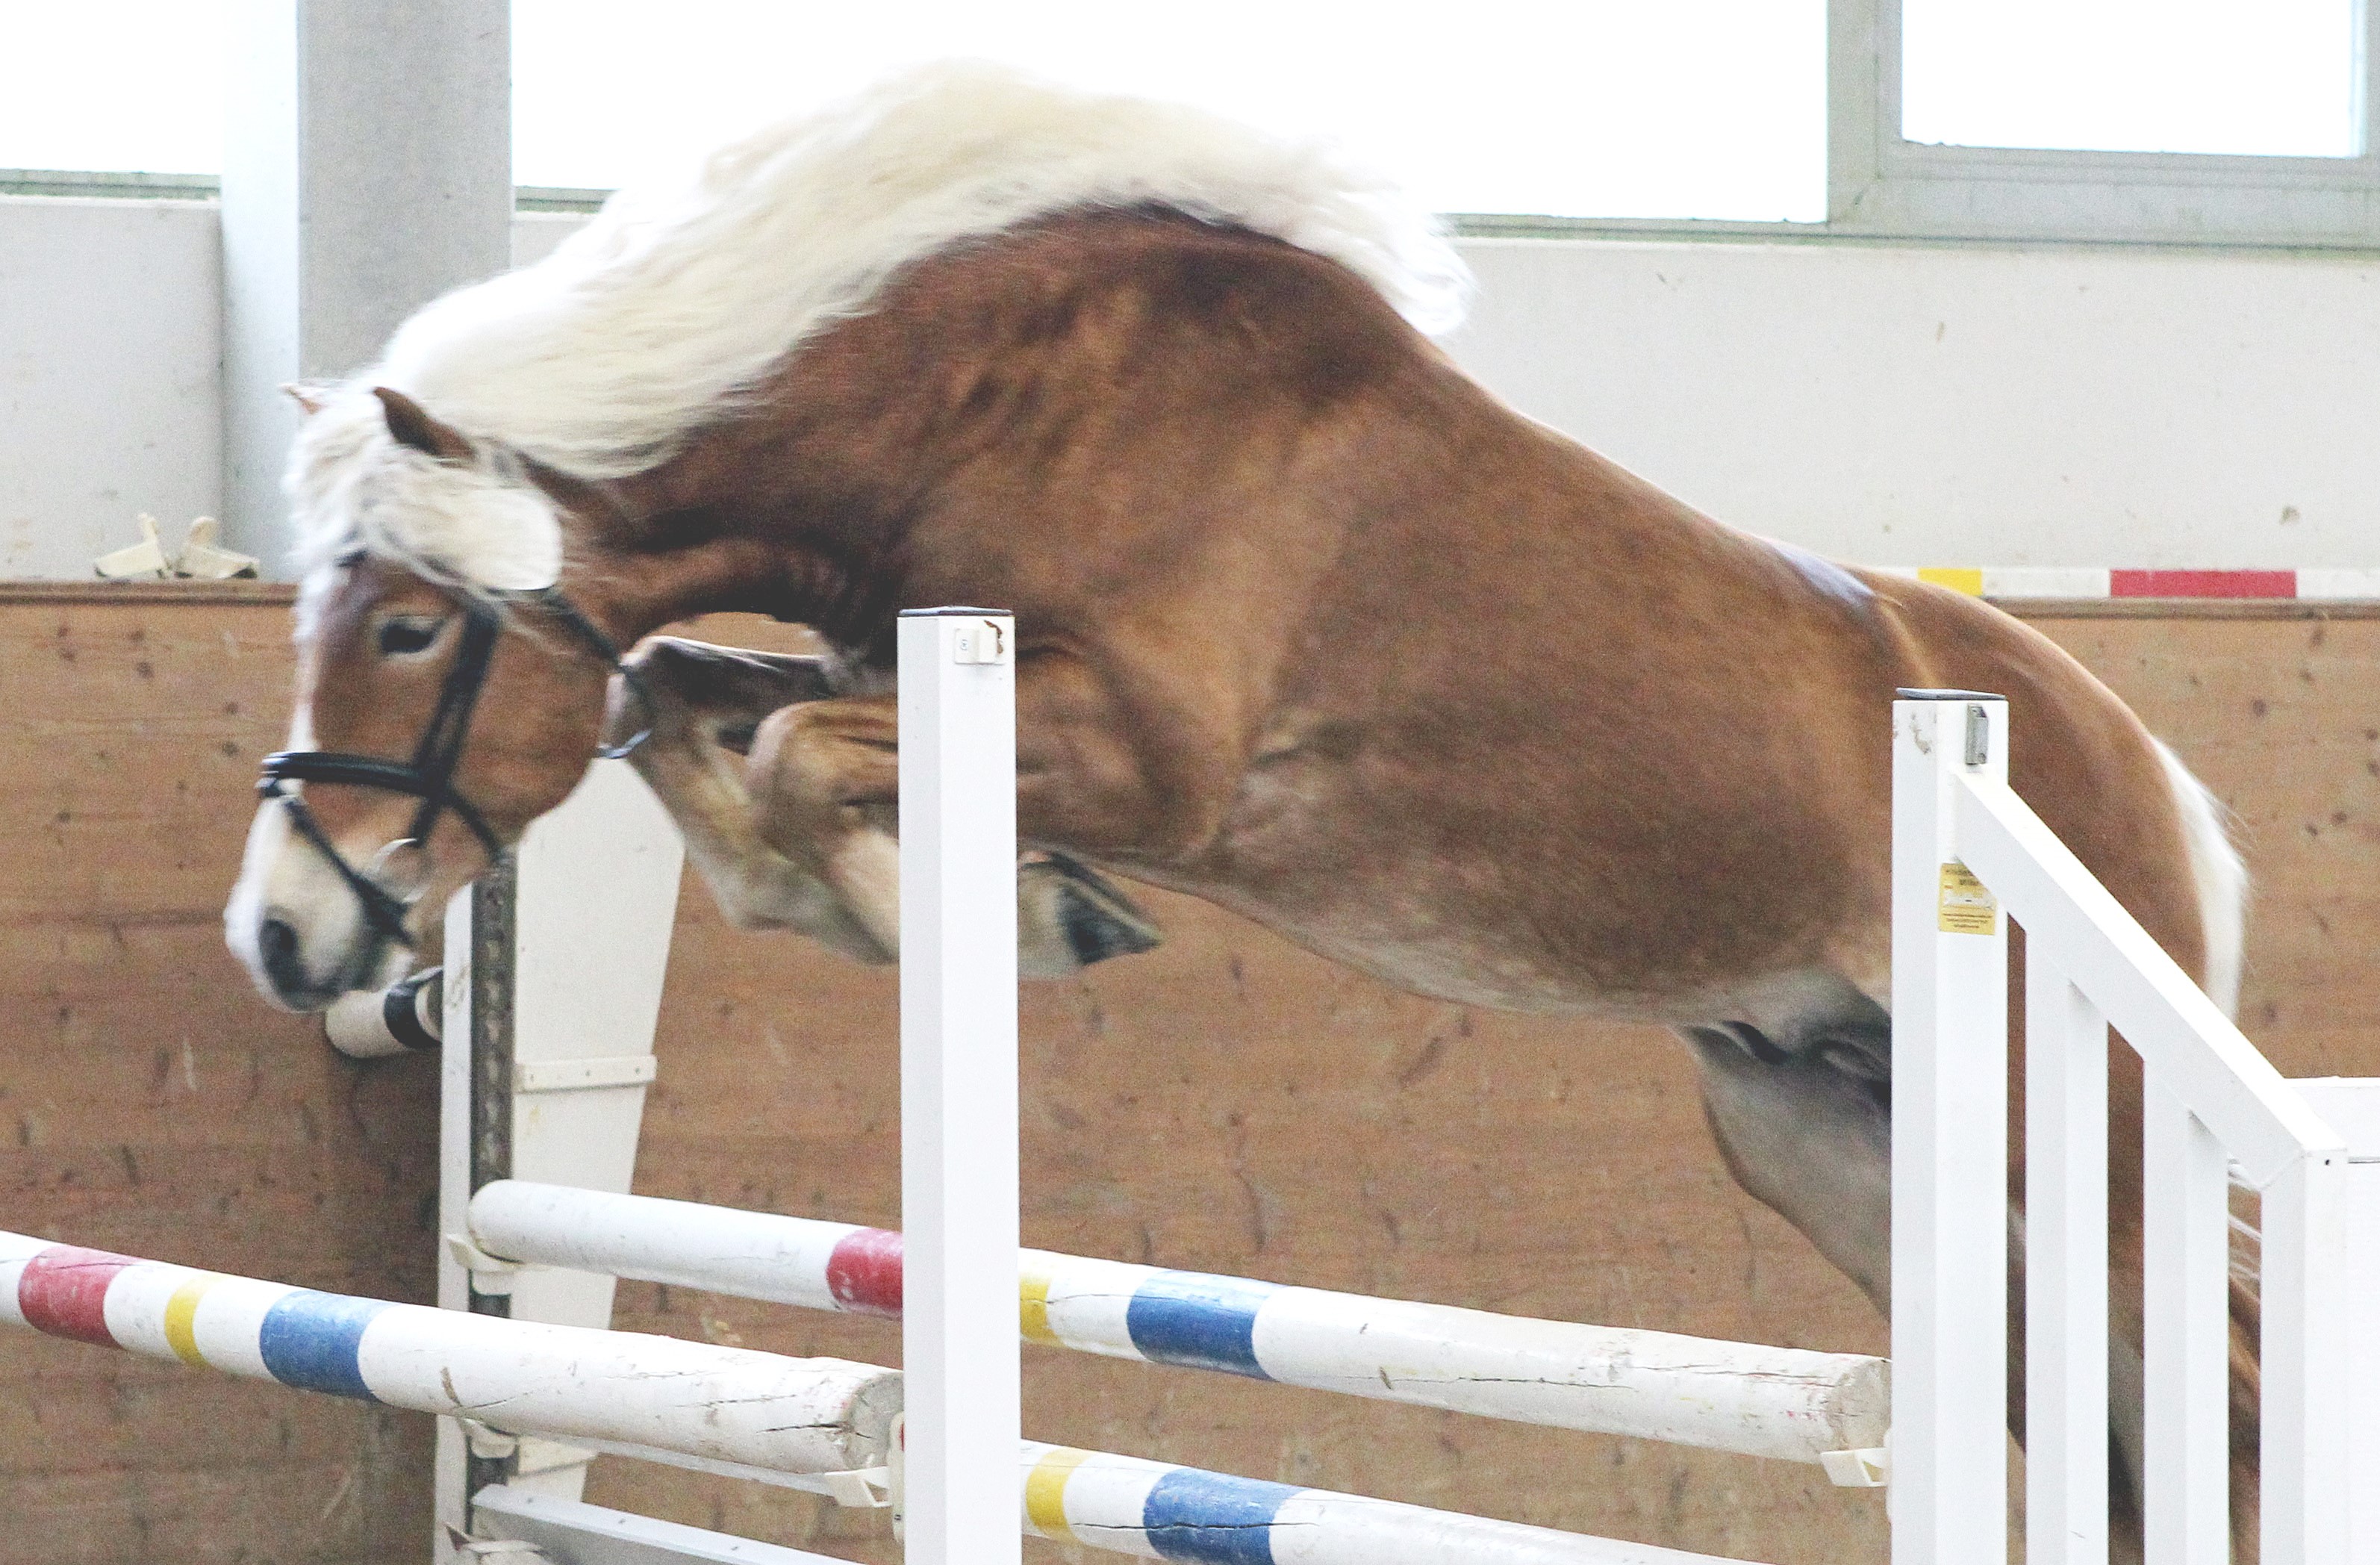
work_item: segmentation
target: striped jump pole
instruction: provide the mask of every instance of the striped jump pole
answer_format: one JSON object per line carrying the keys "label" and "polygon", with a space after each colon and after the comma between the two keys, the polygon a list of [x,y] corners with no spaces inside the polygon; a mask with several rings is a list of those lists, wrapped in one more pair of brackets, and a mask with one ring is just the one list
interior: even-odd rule
{"label": "striped jump pole", "polygon": [[[318,1392],[501,1425],[503,1431],[575,1440],[620,1454],[762,1479],[861,1473],[884,1468],[901,1392],[898,1372],[839,1360],[799,1359],[638,1334],[541,1324],[327,1293],[0,1232],[0,1318],[49,1334]],[[1066,1448],[1020,1441],[1016,1498],[1023,1532],[1123,1554],[1221,1565],[1712,1565],[1709,1557]],[[744,1559],[744,1541],[674,1528],[684,1537],[644,1539],[661,1557]],[[559,1509],[599,1519],[577,1533],[653,1527],[640,1519],[576,1504]],[[978,1538],[992,1521],[964,1512],[954,1520]]]}
{"label": "striped jump pole", "polygon": [[[1864,1468],[1846,1454],[1882,1446],[1888,1415],[1888,1366],[1880,1359],[1520,1317],[1026,1250],[1019,1258],[1020,1331],[1026,1340],[1107,1356],[1213,1370],[1305,1387],[1556,1427],[1613,1434],[1827,1465],[1831,1475],[1857,1483]],[[903,1239],[897,1231],[508,1180],[481,1187],[468,1207],[472,1240],[482,1251],[509,1260],[683,1286],[802,1307],[897,1317],[903,1309]]]}
{"label": "striped jump pole", "polygon": [[483,1422],[507,1434],[554,1437],[664,1462],[757,1475],[845,1474],[882,1467],[902,1394],[898,1372],[839,1360],[795,1358],[654,1336],[532,1323],[306,1290],[0,1232],[0,1318],[55,1336],[313,1391]]}
{"label": "striped jump pole", "polygon": [[[1144,1460],[1025,1441],[1020,1448],[1022,1534],[1121,1554],[1210,1565],[1740,1565],[1715,1557],[1231,1475]],[[504,1486],[491,1486],[473,1497],[474,1514],[485,1535],[541,1544],[558,1559],[598,1559],[631,1565],[837,1565],[823,1556],[700,1531]]]}
{"label": "striped jump pole", "polygon": [[1114,1552],[1209,1565],[1720,1565],[1714,1557],[1224,1474],[1132,1458],[1026,1442],[1023,1449],[1023,1510],[1027,1534]]}

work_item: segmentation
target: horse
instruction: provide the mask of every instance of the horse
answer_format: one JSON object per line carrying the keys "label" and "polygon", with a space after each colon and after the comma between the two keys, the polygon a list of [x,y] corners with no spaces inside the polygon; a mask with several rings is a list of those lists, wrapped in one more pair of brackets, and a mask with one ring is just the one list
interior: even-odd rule
{"label": "horse", "polygon": [[[719,152],[688,184],[623,193],[547,260],[433,301],[353,380],[310,389],[288,474],[303,580],[292,749],[273,758],[226,919],[228,940],[272,1000],[305,1011],[396,975],[439,904],[572,789],[595,753],[642,746],[733,911],[883,957],[896,770],[892,625],[903,607],[992,603],[1014,613],[1020,839],[1073,866],[1204,898],[1402,989],[1467,1005],[1662,1024],[1690,1050],[1726,1166],[1889,1312],[1888,703],[1899,685],[1993,690],[2013,704],[2013,785],[2174,958],[2228,1006],[2237,988],[2245,880],[2213,798],[2115,696],[2045,637],[1975,600],[1731,529],[1497,400],[1431,340],[1459,318],[1465,273],[1433,222],[1326,150],[1273,140],[1188,110],[1063,91],[977,67],[917,74]],[[810,625],[833,651],[730,746],[657,656],[619,650],[688,616],[728,610]],[[2111,1084],[2115,1489],[2129,1514],[2140,1474],[2141,1084],[2120,1063]],[[2240,1548],[2253,1549],[2253,1369],[2234,1381],[2234,1518]],[[2012,1423],[2022,1431],[2022,1336],[2011,1352]]]}

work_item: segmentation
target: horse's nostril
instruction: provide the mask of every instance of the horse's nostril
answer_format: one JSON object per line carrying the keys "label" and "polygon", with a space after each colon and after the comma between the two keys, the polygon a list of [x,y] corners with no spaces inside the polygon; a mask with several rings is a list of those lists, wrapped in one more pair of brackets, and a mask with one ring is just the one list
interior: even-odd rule
{"label": "horse's nostril", "polygon": [[300,952],[299,937],[294,926],[280,918],[264,919],[258,933],[258,949],[267,976],[276,989],[285,995],[303,994],[310,989]]}

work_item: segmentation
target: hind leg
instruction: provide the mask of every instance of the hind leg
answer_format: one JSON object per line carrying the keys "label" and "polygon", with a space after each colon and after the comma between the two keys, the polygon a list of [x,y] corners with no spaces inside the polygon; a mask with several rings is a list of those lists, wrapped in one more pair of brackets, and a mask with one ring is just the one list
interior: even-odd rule
{"label": "hind leg", "polygon": [[1699,1067],[1706,1119],[1731,1174],[1743,1188],[1787,1219],[1884,1312],[1889,1314],[1890,1142],[1889,1026],[1881,1010],[1863,1000],[1790,1029],[1729,1021],[1680,1030]]}
{"label": "hind leg", "polygon": [[[1862,1001],[1827,1007],[1765,1028],[1732,1021],[1681,1030],[1700,1068],[1706,1116],[1729,1169],[1741,1185],[1788,1219],[1889,1316],[1890,1127],[1889,1020],[1881,1009]],[[2119,1564],[2142,1558],[2140,1498],[2143,1464],[2137,1074],[2118,1073],[2112,1096],[2114,1174],[2110,1208],[2109,1427],[2110,1559]],[[2252,1360],[2253,1301],[2245,1290],[2235,1289],[2232,1418],[2234,1559],[2254,1559],[2255,1372]],[[2024,1433],[2024,1268],[2022,1210],[2011,1203],[2008,1301],[2009,1425],[2021,1443]]]}

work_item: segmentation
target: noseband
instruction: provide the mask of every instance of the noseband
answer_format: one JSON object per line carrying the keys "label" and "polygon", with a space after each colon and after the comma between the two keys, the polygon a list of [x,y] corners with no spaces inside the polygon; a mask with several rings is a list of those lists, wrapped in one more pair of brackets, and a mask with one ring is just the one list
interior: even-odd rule
{"label": "noseband", "polygon": [[[485,682],[507,607],[533,607],[552,618],[624,679],[645,722],[628,740],[597,749],[601,758],[619,758],[634,751],[650,734],[653,707],[650,692],[608,636],[554,588],[533,591],[464,594],[459,644],[443,683],[435,709],[408,760],[324,751],[280,751],[264,757],[258,792],[281,806],[296,831],[339,874],[376,932],[401,946],[414,944],[404,925],[410,904],[378,879],[375,872],[400,850],[424,851],[440,819],[450,812],[472,833],[492,861],[503,853],[503,843],[484,815],[453,785],[472,714]],[[285,784],[304,782],[361,786],[410,795],[420,801],[406,835],[384,845],[371,866],[358,868],[342,855],[299,795]]]}

